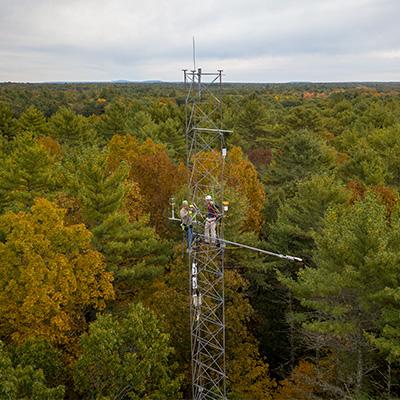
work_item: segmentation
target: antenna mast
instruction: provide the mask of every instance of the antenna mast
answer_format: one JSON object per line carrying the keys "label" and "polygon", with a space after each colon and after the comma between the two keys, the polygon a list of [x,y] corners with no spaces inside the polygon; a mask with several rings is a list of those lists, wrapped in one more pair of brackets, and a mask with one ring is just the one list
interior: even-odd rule
{"label": "antenna mast", "polygon": [[196,55],[195,42],[195,38],[193,35],[192,42],[193,60],[193,70],[196,70]]}

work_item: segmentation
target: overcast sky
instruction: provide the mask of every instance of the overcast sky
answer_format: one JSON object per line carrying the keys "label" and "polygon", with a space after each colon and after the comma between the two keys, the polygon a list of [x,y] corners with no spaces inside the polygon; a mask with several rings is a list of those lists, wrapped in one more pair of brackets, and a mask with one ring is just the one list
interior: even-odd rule
{"label": "overcast sky", "polygon": [[197,65],[209,70],[224,69],[228,81],[286,82],[291,81],[400,81],[400,0],[201,0],[195,1],[155,0],[0,0],[0,81],[102,81],[122,79],[133,80],[158,80],[181,81],[181,68],[192,66],[192,36],[196,37]]}

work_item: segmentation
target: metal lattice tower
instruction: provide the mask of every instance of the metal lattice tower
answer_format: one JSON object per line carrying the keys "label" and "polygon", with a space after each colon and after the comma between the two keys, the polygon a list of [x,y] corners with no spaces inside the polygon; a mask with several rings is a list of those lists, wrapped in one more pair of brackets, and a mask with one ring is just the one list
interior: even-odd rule
{"label": "metal lattice tower", "polygon": [[[199,223],[193,226],[195,239],[192,250],[189,255],[190,297],[191,301],[190,312],[192,371],[192,382],[193,400],[226,400],[225,343],[224,288],[224,246],[222,242],[206,244],[200,238],[204,233],[201,211],[205,209],[205,196],[210,194],[218,204],[222,205],[224,186],[224,166],[226,154],[225,135],[228,131],[221,129],[222,119],[221,93],[222,87],[222,70],[212,73],[206,73],[199,69],[190,71],[184,70],[184,81],[187,92],[186,103],[186,129],[187,163],[189,174],[188,188],[191,202],[201,212],[198,217]],[[222,221],[218,227],[217,238],[223,240],[223,226]]]}

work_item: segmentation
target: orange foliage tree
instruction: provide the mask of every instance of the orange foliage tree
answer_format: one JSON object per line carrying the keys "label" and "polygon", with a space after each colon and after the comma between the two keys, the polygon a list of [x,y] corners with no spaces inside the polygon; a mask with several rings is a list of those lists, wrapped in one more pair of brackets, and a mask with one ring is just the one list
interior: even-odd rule
{"label": "orange foliage tree", "polygon": [[301,360],[297,366],[293,370],[289,377],[280,382],[279,388],[275,394],[274,400],[288,400],[292,399],[301,400],[310,400],[314,398],[313,394],[316,389],[316,382],[317,368],[314,364],[304,360]]}
{"label": "orange foliage tree", "polygon": [[332,391],[336,394],[335,399],[338,393],[343,394],[339,387],[336,386],[335,369],[335,361],[336,355],[333,353],[326,354],[322,351],[321,357],[312,361],[300,360],[297,366],[292,371],[289,377],[279,382],[278,386],[273,396],[273,400],[310,400],[324,398],[332,398]]}
{"label": "orange foliage tree", "polygon": [[378,185],[368,187],[360,181],[352,180],[347,183],[347,187],[351,190],[351,203],[354,203],[364,198],[366,194],[371,190],[377,197],[385,206],[389,217],[399,200],[399,196],[396,190],[388,186]]}
{"label": "orange foliage tree", "polygon": [[175,165],[170,159],[165,145],[159,144],[149,139],[142,143],[132,136],[122,135],[114,135],[108,144],[109,150],[109,162],[112,169],[117,168],[121,161],[125,161],[129,167],[129,175],[130,179],[139,185],[140,193],[144,200],[143,207],[145,211],[150,213],[151,221],[155,226],[158,231],[163,230],[166,223],[166,217],[165,212],[168,207],[170,196],[186,182],[186,169],[183,164]]}
{"label": "orange foliage tree", "polygon": [[30,337],[42,337],[55,344],[71,344],[86,327],[84,313],[89,309],[99,310],[104,308],[107,301],[114,297],[111,273],[106,272],[103,257],[100,253],[94,250],[91,244],[91,233],[82,225],[66,226],[64,222],[64,211],[45,199],[39,198],[34,203],[30,212],[8,213],[0,216],[0,314],[0,335],[19,343]]}

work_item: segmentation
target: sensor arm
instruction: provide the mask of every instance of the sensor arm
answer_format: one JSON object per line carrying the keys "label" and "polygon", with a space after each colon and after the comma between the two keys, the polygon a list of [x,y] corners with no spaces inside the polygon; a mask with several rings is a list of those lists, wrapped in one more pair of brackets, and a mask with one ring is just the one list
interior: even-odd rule
{"label": "sensor arm", "polygon": [[[302,262],[303,261],[301,258],[289,255],[280,254],[257,248],[240,243],[235,242],[224,239],[221,239],[217,238],[217,242],[233,245],[239,247],[246,248],[246,249],[265,254],[275,257],[292,261]],[[200,234],[196,235],[204,238],[204,235]]]}

